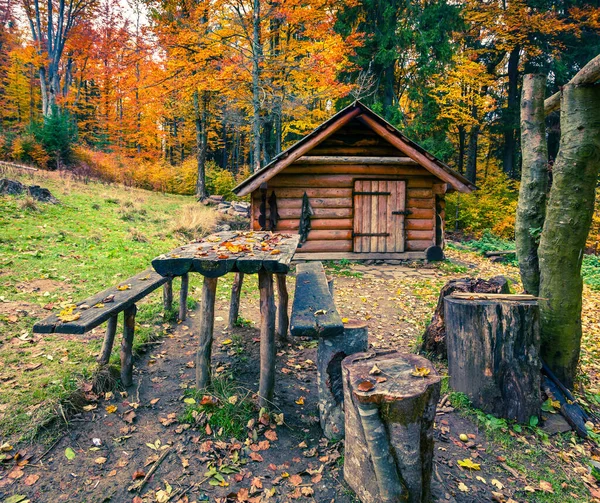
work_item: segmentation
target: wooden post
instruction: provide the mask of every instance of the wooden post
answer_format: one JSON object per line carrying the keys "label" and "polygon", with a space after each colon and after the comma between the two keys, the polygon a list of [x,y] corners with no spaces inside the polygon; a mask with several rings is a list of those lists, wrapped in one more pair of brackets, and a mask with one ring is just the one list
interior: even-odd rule
{"label": "wooden post", "polygon": [[204,277],[202,294],[199,345],[196,358],[196,388],[199,390],[207,387],[210,383],[211,367],[211,358],[213,334],[214,322],[214,309],[216,294],[217,282],[217,278],[212,278]]}
{"label": "wooden post", "polygon": [[237,321],[239,317],[239,312],[241,292],[243,283],[244,276],[244,272],[239,272],[235,274],[234,280],[232,285],[228,325],[228,329],[231,330],[237,325]]}
{"label": "wooden post", "polygon": [[172,287],[172,279],[171,279],[163,285],[163,302],[164,310],[168,312],[172,309],[173,292]]}
{"label": "wooden post", "polygon": [[111,317],[108,321],[105,335],[102,348],[100,354],[97,359],[98,363],[102,365],[108,364],[114,343],[116,333],[118,318],[118,314]]}
{"label": "wooden post", "polygon": [[344,408],[343,403],[342,362],[347,356],[357,353],[366,351],[368,347],[368,324],[363,321],[351,320],[344,323],[344,332],[340,335],[320,338],[317,353],[317,379],[319,396],[318,405],[320,424],[325,436],[330,439],[339,439],[344,437]]}
{"label": "wooden post", "polygon": [[281,342],[288,342],[289,320],[288,309],[289,297],[287,289],[286,278],[286,274],[277,274],[276,277],[278,293],[277,320],[277,333],[278,337]]}
{"label": "wooden post", "polygon": [[540,395],[541,363],[539,358],[540,344],[539,307],[534,297],[526,295],[519,296],[463,293],[456,293],[445,298],[445,311],[446,335],[448,350],[448,372],[450,376],[449,384],[455,390],[467,394],[472,401],[474,406],[497,416],[528,423],[531,416],[539,416],[541,402]]}
{"label": "wooden post", "polygon": [[137,310],[136,305],[134,304],[124,310],[124,324],[123,335],[120,354],[121,362],[121,379],[123,386],[128,387],[132,385],[133,359],[133,343],[135,328],[135,318]]}
{"label": "wooden post", "polygon": [[[440,378],[430,361],[413,354],[401,354],[394,351],[358,353],[343,359],[342,370],[345,406],[345,445],[344,478],[363,503],[431,503],[430,485],[433,463],[433,427],[440,390]],[[429,373],[423,377],[415,377],[413,373],[416,367],[428,369]]]}
{"label": "wooden post", "polygon": [[186,273],[181,276],[180,302],[179,309],[179,320],[183,322],[187,317],[187,301],[189,286],[189,275]]}
{"label": "wooden post", "polygon": [[261,323],[260,334],[260,373],[259,396],[259,403],[260,407],[270,407],[273,397],[274,391],[275,369],[275,308],[273,296],[273,281],[272,274],[261,269],[258,274],[259,278]]}

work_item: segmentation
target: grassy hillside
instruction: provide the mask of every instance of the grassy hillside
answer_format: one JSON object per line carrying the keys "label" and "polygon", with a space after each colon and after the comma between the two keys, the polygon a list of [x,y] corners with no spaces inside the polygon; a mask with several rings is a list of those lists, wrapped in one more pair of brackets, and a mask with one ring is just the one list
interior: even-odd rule
{"label": "grassy hillside", "polygon": [[[61,305],[83,299],[149,267],[151,259],[187,240],[194,231],[203,232],[216,223],[216,213],[195,204],[192,197],[169,195],[92,182],[85,184],[57,174],[40,172],[27,175],[11,172],[0,175],[48,188],[61,202],[57,205],[37,203],[27,197],[0,196],[0,437],[30,436],[42,425],[64,412],[80,379],[91,375],[96,366],[95,361],[104,333],[104,326],[84,336],[47,335],[42,337],[32,333],[33,322],[61,309]],[[160,290],[139,304],[137,345],[164,330]]]}

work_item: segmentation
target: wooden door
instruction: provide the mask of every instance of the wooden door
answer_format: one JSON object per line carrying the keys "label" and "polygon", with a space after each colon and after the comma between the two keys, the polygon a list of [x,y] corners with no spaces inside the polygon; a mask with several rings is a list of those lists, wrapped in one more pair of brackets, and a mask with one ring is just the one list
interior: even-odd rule
{"label": "wooden door", "polygon": [[354,186],[354,215],[353,236],[354,252],[361,253],[405,252],[405,230],[406,188],[406,181],[390,181],[356,180]]}

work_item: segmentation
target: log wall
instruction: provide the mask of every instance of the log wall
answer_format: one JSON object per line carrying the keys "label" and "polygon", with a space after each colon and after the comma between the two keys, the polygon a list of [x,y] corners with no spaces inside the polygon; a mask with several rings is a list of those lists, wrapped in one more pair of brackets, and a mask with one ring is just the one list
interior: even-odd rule
{"label": "log wall", "polygon": [[[406,251],[422,251],[436,243],[436,195],[444,191],[444,183],[428,171],[403,155],[399,150],[368,128],[355,120],[312,149],[307,156],[364,156],[367,163],[348,164],[346,159],[338,164],[332,163],[312,163],[301,158],[267,181],[265,185],[269,195],[275,191],[280,218],[276,230],[294,231],[299,228],[303,193],[307,193],[314,212],[307,241],[297,253],[316,252],[353,252],[352,232],[354,212],[352,197],[355,179],[391,180],[406,180],[407,194],[406,208],[411,212],[405,219]],[[252,193],[252,229],[261,230],[258,222],[261,193],[259,189]],[[399,162],[392,164],[371,162],[375,156],[397,158]]]}

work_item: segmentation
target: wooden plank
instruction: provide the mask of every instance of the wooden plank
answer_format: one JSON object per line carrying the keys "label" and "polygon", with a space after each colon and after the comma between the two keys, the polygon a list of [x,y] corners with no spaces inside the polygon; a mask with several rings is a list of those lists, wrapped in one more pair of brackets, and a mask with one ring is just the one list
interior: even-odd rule
{"label": "wooden plank", "polygon": [[324,175],[331,174],[378,175],[381,177],[396,176],[427,176],[428,172],[425,168],[418,166],[418,167],[391,165],[376,165],[372,164],[352,165],[322,165],[314,166],[310,165],[300,166],[295,164],[283,170],[282,175],[305,174],[320,174]]}
{"label": "wooden plank", "polygon": [[[387,222],[387,208],[389,201],[389,196],[378,195],[373,197],[375,197],[377,201],[377,220],[375,228],[377,234],[388,233]],[[376,250],[379,252],[386,252],[386,236],[376,236]],[[386,181],[380,181],[378,184],[378,192],[388,192],[388,186]]]}
{"label": "wooden plank", "polygon": [[[334,188],[330,187],[316,188],[311,188],[307,187],[305,188],[278,188],[276,194],[278,201],[282,198],[293,198],[295,199],[302,198],[305,191],[310,199],[315,198],[352,198],[352,188]],[[253,201],[261,199],[260,191],[255,191],[252,195]]]}
{"label": "wooden plank", "polygon": [[435,212],[432,205],[428,208],[417,208],[408,206],[410,207],[406,208],[410,211],[409,217],[416,219],[433,219],[435,215]]}
{"label": "wooden plank", "polygon": [[[354,233],[359,233],[362,226],[362,212],[363,196],[359,195],[354,195],[354,216],[353,229]],[[358,237],[353,237],[353,244],[354,252],[362,252],[362,238]],[[360,192],[363,190],[362,185],[363,182],[360,180],[356,180],[354,188],[356,192]]]}
{"label": "wooden plank", "polygon": [[[319,208],[352,208],[352,197],[346,197],[344,198],[309,198],[311,207],[314,209]],[[278,196],[276,191],[278,211],[281,217],[280,209],[298,208],[302,208],[302,198],[281,198]],[[258,215],[258,212],[254,213]]]}
{"label": "wooden plank", "polygon": [[[371,226],[371,216],[372,196],[365,195],[363,200],[362,207],[362,223],[361,232],[366,233],[370,232]],[[364,236],[361,237],[362,241],[362,251],[367,252],[371,251],[371,242],[369,237]],[[372,183],[371,181],[363,180],[362,190],[365,192],[369,192],[373,190]]]}
{"label": "wooden plank", "polygon": [[[315,219],[311,219],[311,226],[312,230],[321,229],[340,229],[338,230],[352,229],[353,225],[353,218],[341,219],[329,219],[317,218]],[[291,232],[298,230],[299,226],[299,219],[285,219],[279,221],[277,226],[279,231],[284,232],[290,231]],[[253,230],[258,231],[260,227],[257,222],[252,222]]]}
{"label": "wooden plank", "polygon": [[410,208],[421,208],[434,209],[434,198],[417,198],[419,199],[411,198],[407,199],[407,206]]}
{"label": "wooden plank", "polygon": [[301,248],[298,248],[297,253],[303,253],[315,251],[329,252],[352,251],[353,247],[352,240],[309,240],[303,244]]}
{"label": "wooden plank", "polygon": [[260,185],[268,180],[276,174],[310,151],[332,134],[348,123],[355,117],[361,113],[361,109],[357,107],[348,111],[346,115],[341,116],[338,120],[332,123],[319,131],[303,143],[298,145],[286,155],[282,155],[280,159],[273,163],[265,169],[260,171],[240,186],[236,193],[240,196],[245,196],[260,187]]}
{"label": "wooden plank", "polygon": [[292,336],[315,337],[329,337],[343,334],[343,323],[330,294],[324,269],[321,263],[317,262],[297,264],[296,286],[292,310],[290,329]]}
{"label": "wooden plank", "polygon": [[421,198],[432,199],[433,197],[433,191],[430,189],[418,189],[409,187],[407,190],[407,194],[409,199]]}
{"label": "wooden plank", "polygon": [[349,165],[360,164],[372,164],[395,165],[419,165],[409,157],[385,157],[363,156],[323,156],[309,155],[300,157],[291,167],[299,164],[326,165],[336,165],[345,164]]}
{"label": "wooden plank", "polygon": [[[276,176],[267,182],[268,190],[292,187],[299,188],[311,187],[316,188],[352,188],[356,175],[344,174],[320,175],[289,175],[281,174]],[[414,188],[431,189],[436,178],[421,176],[415,177],[396,177],[390,176],[389,179],[405,179],[409,188],[410,187]],[[381,175],[374,175],[366,174],[359,177],[364,180],[381,179]]]}
{"label": "wooden plank", "polygon": [[338,229],[323,230],[311,229],[311,230],[308,236],[308,240],[352,240],[353,234],[352,230],[336,230]]}
{"label": "wooden plank", "polygon": [[[328,219],[347,218],[352,217],[353,211],[351,207],[339,208],[336,207],[332,208],[328,208],[313,208],[314,214],[314,218],[324,218]],[[301,207],[297,207],[295,208],[278,208],[278,213],[282,219],[299,219],[301,216]],[[255,218],[257,218],[258,214],[254,214]]]}
{"label": "wooden plank", "polygon": [[296,254],[293,260],[293,263],[297,263],[307,261],[346,260],[358,261],[369,260],[425,260],[425,255],[424,251],[409,251],[411,252],[393,253],[364,253],[342,252],[324,252]]}
{"label": "wooden plank", "polygon": [[434,243],[432,238],[431,240],[408,240],[406,244],[406,249],[410,251],[417,251],[426,250],[430,245],[431,247]]}
{"label": "wooden plank", "polygon": [[405,224],[405,230],[434,230],[434,224],[433,219],[417,219],[407,218]]}
{"label": "wooden plank", "polygon": [[423,166],[440,179],[448,183],[458,191],[466,193],[470,193],[473,189],[458,178],[459,174],[455,175],[447,171],[435,162],[430,159],[424,154],[392,132],[387,129],[383,124],[368,115],[364,114],[360,118],[376,132],[397,148],[400,151],[404,153]]}
{"label": "wooden plank", "polygon": [[[74,313],[79,313],[80,317],[75,321],[62,323],[55,314],[36,323],[33,328],[34,333],[49,333],[82,334],[100,325],[146,296],[153,291],[169,281],[169,278],[163,277],[151,270],[146,270],[114,286],[78,303]],[[120,291],[116,288],[121,285],[132,285],[129,289]],[[115,299],[111,302],[102,302],[109,297],[113,294]],[[90,307],[84,310],[79,307],[83,305]],[[99,308],[93,307],[100,304],[104,306]]]}
{"label": "wooden plank", "polygon": [[420,240],[434,240],[434,230],[407,230],[405,234],[407,240],[417,241]]}
{"label": "wooden plank", "polygon": [[396,157],[401,156],[402,152],[395,147],[390,145],[389,147],[384,145],[376,146],[353,146],[331,145],[324,145],[312,149],[311,153],[315,155],[324,156],[332,155],[365,156],[392,156]]}
{"label": "wooden plank", "polygon": [[398,206],[396,183],[395,181],[388,181],[388,190],[391,194],[389,200],[389,210],[386,219],[386,227],[390,235],[386,239],[386,252],[392,252],[396,250],[397,221],[395,217],[392,213]]}

